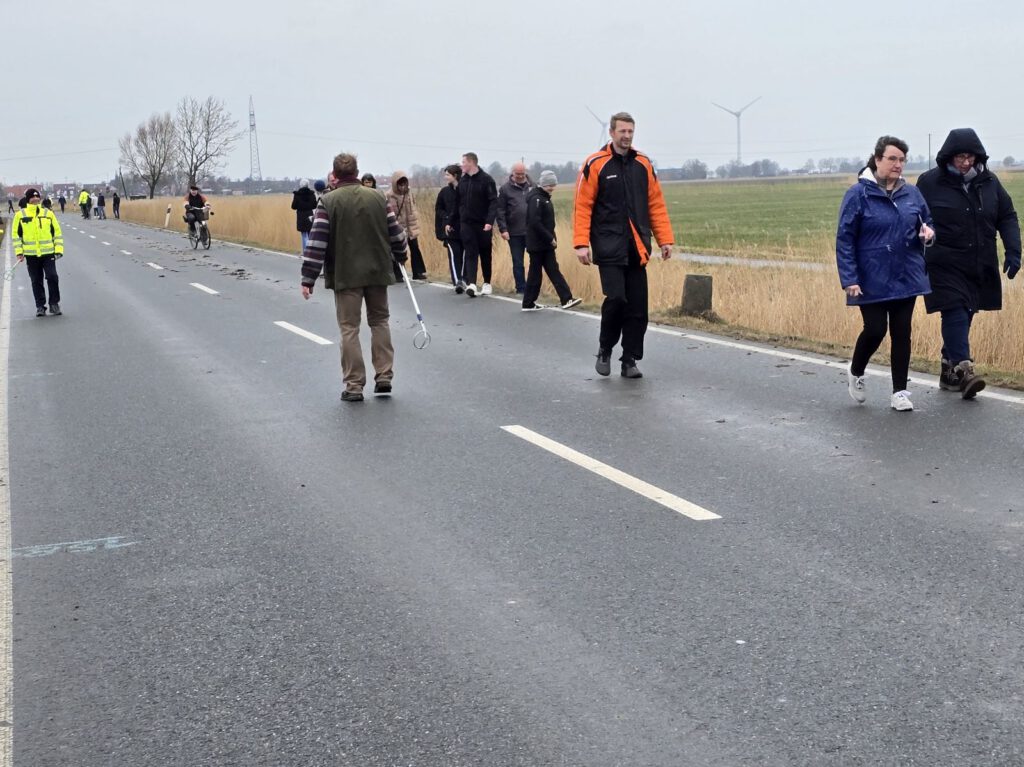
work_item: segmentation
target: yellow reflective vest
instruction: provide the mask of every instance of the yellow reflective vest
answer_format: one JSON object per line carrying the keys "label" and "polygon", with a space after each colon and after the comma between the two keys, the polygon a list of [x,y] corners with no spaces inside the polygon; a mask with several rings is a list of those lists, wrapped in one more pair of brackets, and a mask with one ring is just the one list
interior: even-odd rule
{"label": "yellow reflective vest", "polygon": [[90,204],[90,197],[87,191],[83,190],[79,195],[78,204],[81,205],[86,205]]}
{"label": "yellow reflective vest", "polygon": [[39,205],[29,204],[15,215],[12,224],[12,241],[16,256],[40,257],[63,254],[63,240],[60,225],[53,213]]}

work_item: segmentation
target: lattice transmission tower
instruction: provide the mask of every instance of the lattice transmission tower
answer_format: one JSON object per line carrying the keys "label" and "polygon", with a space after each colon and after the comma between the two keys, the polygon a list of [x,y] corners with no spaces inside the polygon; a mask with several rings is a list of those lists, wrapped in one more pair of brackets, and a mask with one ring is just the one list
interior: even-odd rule
{"label": "lattice transmission tower", "polygon": [[250,160],[250,192],[254,190],[259,191],[262,186],[262,179],[254,106],[252,96],[250,96],[249,105]]}

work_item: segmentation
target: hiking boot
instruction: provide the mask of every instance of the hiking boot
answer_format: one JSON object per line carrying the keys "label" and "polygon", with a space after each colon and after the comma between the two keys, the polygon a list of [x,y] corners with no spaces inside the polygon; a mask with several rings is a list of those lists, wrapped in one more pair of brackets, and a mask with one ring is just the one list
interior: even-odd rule
{"label": "hiking boot", "polygon": [[492,287],[490,283],[486,282],[482,284],[481,291],[481,295],[492,295]]}
{"label": "hiking boot", "polygon": [[467,286],[464,281],[460,280],[455,285],[455,294],[461,294],[465,291]]}
{"label": "hiking boot", "polygon": [[941,370],[939,380],[939,386],[940,390],[953,391],[959,391],[961,390],[959,373],[956,373],[949,360],[941,358]]}
{"label": "hiking boot", "polygon": [[644,377],[642,373],[638,368],[635,359],[628,357],[623,357],[621,360],[621,376],[626,378],[637,379]]}
{"label": "hiking boot", "polygon": [[341,400],[345,402],[362,402],[364,399],[364,394],[360,391],[349,391],[347,390],[342,392],[341,396]]}
{"label": "hiking boot", "polygon": [[858,403],[864,403],[866,399],[866,383],[865,376],[855,376],[852,372],[852,366],[847,370],[848,376],[848,390],[851,397]]}
{"label": "hiking boot", "polygon": [[388,380],[377,381],[374,388],[374,394],[381,396],[389,396],[392,392],[392,382]]}
{"label": "hiking boot", "polygon": [[51,314],[57,316],[61,315],[62,313],[59,303],[51,303],[49,309]]}
{"label": "hiking boot", "polygon": [[595,369],[598,374],[604,376],[609,376],[611,368],[610,363],[610,352],[600,348],[596,356],[597,360],[595,364]]}
{"label": "hiking boot", "polygon": [[894,392],[891,397],[891,408],[896,411],[903,412],[913,411],[914,408],[911,400],[909,391],[903,390],[902,391]]}
{"label": "hiking boot", "polygon": [[972,360],[967,359],[960,362],[954,367],[952,372],[958,376],[959,380],[959,388],[963,399],[972,399],[981,391],[985,388],[986,384],[985,380],[976,374]]}
{"label": "hiking boot", "polygon": [[582,303],[582,299],[578,298],[571,298],[561,305],[561,309],[569,309]]}
{"label": "hiking boot", "polygon": [[44,317],[46,314],[46,306],[38,306],[36,309],[36,317]]}

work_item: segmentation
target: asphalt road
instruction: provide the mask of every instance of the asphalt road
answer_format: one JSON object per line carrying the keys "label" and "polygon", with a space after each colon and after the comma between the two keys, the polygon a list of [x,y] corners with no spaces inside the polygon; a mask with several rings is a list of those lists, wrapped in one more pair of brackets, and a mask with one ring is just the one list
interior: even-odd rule
{"label": "asphalt road", "polygon": [[[416,286],[433,342],[421,352],[411,346],[417,324],[403,286],[392,287],[392,328],[397,351],[394,398],[341,403],[337,332],[331,299],[321,287],[307,303],[298,294],[298,260],[216,243],[207,254],[191,251],[182,236],[67,215],[61,274],[64,316],[36,319],[26,273],[13,281],[8,388],[14,644],[14,765],[373,765],[462,766],[1018,765],[1024,762],[1022,414],[1024,399],[1011,392],[966,403],[914,374],[914,414],[890,411],[885,377],[873,375],[865,407],[848,399],[841,362],[652,328],[639,382],[593,374],[597,323],[592,315],[554,310],[526,314],[498,297],[469,299],[437,286]],[[501,428],[523,427],[720,517],[694,520]],[[334,342],[323,346],[274,324],[281,320]]]}

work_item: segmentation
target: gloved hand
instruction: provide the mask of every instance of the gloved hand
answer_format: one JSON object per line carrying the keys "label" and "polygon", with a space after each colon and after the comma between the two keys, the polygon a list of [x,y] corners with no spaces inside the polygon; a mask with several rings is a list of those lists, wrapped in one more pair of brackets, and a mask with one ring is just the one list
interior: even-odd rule
{"label": "gloved hand", "polygon": [[1007,277],[1007,278],[1012,280],[1016,275],[1020,269],[1021,265],[1021,261],[1020,257],[1014,258],[1007,256],[1004,260],[1004,266],[1003,270]]}
{"label": "gloved hand", "polygon": [[63,257],[63,252],[56,252],[54,255],[55,259],[59,259]]}
{"label": "gloved hand", "polygon": [[408,255],[408,251],[403,251],[401,255],[393,255],[396,262],[403,265],[407,263],[409,257]]}

